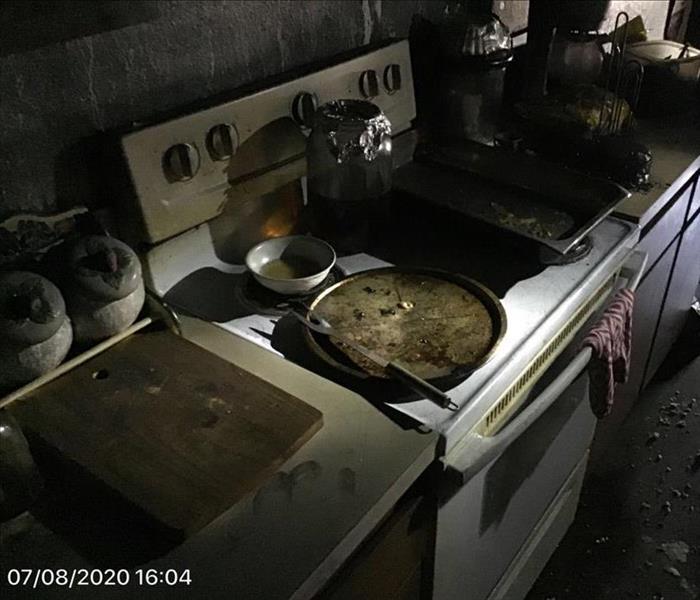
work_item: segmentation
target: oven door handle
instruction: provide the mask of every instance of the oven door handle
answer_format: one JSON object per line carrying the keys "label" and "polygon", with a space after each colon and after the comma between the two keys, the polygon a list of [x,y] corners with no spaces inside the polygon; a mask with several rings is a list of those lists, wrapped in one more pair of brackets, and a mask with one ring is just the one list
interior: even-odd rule
{"label": "oven door handle", "polygon": [[460,485],[468,481],[489,463],[497,458],[548,409],[586,368],[593,352],[587,347],[582,349],[563,371],[519,415],[493,436],[485,436],[475,432],[468,433],[444,459],[445,467],[459,478]]}
{"label": "oven door handle", "polygon": [[634,250],[625,263],[620,271],[620,278],[625,279],[627,282],[626,287],[634,292],[637,288],[645,272],[648,259],[648,253],[641,250]]}
{"label": "oven door handle", "polygon": [[[492,436],[485,436],[475,432],[468,433],[443,460],[447,469],[458,476],[460,484],[464,484],[488,464],[497,458],[554,403],[588,366],[592,353],[590,347],[584,347],[574,358],[564,370],[521,413],[501,430]],[[626,287],[633,291],[637,288],[646,267],[648,256],[646,252],[635,250],[630,255],[620,271],[620,278],[626,279]]]}

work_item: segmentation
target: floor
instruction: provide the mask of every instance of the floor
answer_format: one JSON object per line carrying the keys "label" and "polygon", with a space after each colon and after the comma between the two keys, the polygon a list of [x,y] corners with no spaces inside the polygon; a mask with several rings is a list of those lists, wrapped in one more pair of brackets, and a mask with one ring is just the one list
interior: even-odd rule
{"label": "floor", "polygon": [[689,600],[700,597],[700,316],[692,314],[683,335],[621,429],[620,435],[609,451],[606,463],[594,465],[585,482],[580,505],[575,521],[528,596],[526,600],[616,600],[626,598],[640,598],[652,600]]}

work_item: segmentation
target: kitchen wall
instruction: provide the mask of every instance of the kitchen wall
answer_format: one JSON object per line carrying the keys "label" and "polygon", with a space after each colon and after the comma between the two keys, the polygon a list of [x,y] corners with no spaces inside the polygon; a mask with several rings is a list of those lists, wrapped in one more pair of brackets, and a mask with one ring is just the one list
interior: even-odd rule
{"label": "kitchen wall", "polygon": [[[669,4],[669,0],[611,0],[606,17],[600,28],[603,33],[613,29],[616,16],[621,11],[627,12],[630,19],[640,14],[643,19],[650,39],[662,39],[664,35],[664,28]],[[514,32],[527,27],[529,0],[494,0],[493,6],[495,11]],[[676,4],[680,7],[682,0]],[[584,2],[587,0],[578,0]]]}
{"label": "kitchen wall", "polygon": [[[19,212],[51,212],[78,204],[96,205],[102,193],[99,154],[104,132],[146,120],[163,111],[175,110],[207,97],[388,36],[407,36],[414,13],[437,19],[445,2],[429,0],[291,0],[287,1],[193,0],[158,0],[156,15],[144,22],[27,51],[4,53],[0,58],[0,218]],[[3,3],[2,11],[11,11],[14,1]]]}

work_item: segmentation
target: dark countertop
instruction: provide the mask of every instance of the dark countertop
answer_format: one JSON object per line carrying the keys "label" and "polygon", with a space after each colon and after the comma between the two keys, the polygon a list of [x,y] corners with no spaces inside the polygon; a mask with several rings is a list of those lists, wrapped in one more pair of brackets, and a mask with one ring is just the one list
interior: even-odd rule
{"label": "dark countertop", "polygon": [[651,149],[653,159],[651,172],[653,187],[648,191],[634,193],[617,207],[616,215],[638,223],[642,227],[648,224],[654,217],[683,186],[694,173],[700,169],[700,111],[682,115],[640,121],[636,138]]}

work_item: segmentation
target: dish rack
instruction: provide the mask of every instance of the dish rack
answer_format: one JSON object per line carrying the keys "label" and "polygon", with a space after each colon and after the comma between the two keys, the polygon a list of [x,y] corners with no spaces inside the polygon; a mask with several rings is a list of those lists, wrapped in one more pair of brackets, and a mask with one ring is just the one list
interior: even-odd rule
{"label": "dish rack", "polygon": [[638,60],[625,60],[628,28],[630,19],[628,14],[624,11],[620,11],[616,16],[614,28],[610,40],[611,47],[604,76],[604,89],[612,94],[610,103],[607,97],[601,102],[598,124],[594,133],[598,136],[605,136],[628,133],[632,119],[625,119],[624,108],[624,101],[628,104],[632,116],[637,108],[644,72],[644,66]]}

